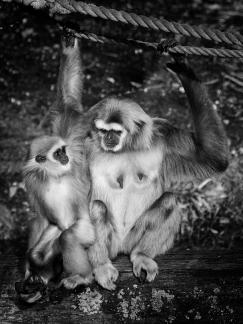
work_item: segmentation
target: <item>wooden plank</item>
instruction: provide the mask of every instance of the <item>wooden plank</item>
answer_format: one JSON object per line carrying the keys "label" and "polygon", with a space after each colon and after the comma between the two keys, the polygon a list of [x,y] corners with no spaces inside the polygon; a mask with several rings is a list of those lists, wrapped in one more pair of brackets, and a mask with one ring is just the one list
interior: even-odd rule
{"label": "wooden plank", "polygon": [[0,323],[6,324],[11,323],[66,323],[128,323],[132,322],[141,323],[230,323],[243,323],[243,250],[235,251],[198,251],[174,250],[164,256],[157,258],[160,270],[159,275],[153,283],[141,284],[134,278],[129,260],[125,257],[120,257],[114,262],[120,272],[116,291],[111,292],[103,290],[96,284],[86,287],[81,287],[71,292],[61,289],[56,289],[52,286],[48,291],[46,296],[37,304],[30,307],[20,303],[16,297],[14,286],[15,281],[20,280],[23,275],[21,268],[22,259],[12,254],[0,256],[0,287],[1,291],[0,306]]}

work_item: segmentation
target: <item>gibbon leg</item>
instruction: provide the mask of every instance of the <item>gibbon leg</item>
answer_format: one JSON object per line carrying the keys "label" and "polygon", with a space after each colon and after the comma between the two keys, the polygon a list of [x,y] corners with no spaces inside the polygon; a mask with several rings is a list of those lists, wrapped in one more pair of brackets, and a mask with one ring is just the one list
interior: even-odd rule
{"label": "gibbon leg", "polygon": [[67,277],[61,281],[61,285],[68,289],[73,289],[77,286],[81,284],[85,285],[90,283],[93,279],[92,274],[92,267],[89,261],[88,256],[87,249],[94,241],[95,237],[93,228],[89,221],[85,220],[79,220],[72,226],[61,234],[59,242],[60,242],[63,260],[63,267]]}
{"label": "gibbon leg", "polygon": [[42,267],[50,263],[56,255],[57,256],[60,252],[60,250],[59,245],[57,240],[61,233],[60,229],[55,225],[49,225],[43,232],[38,241],[32,248],[28,251],[29,259],[33,265],[39,266]]}
{"label": "gibbon leg", "polygon": [[150,282],[153,281],[158,272],[158,265],[153,259],[156,255],[163,254],[172,247],[175,236],[179,230],[180,222],[180,216],[173,196],[169,194],[156,201],[152,207],[146,213],[143,217],[145,217],[147,224],[144,233],[138,243],[133,248],[130,255],[130,259],[133,264],[133,271],[136,277],[142,277],[141,271],[145,270],[147,275],[146,280]]}
{"label": "gibbon leg", "polygon": [[104,288],[110,290],[114,290],[116,287],[115,282],[117,279],[119,274],[117,269],[113,265],[110,259],[109,254],[109,247],[111,244],[110,239],[112,235],[113,228],[110,222],[106,207],[101,201],[95,200],[93,204],[91,216],[94,223],[96,232],[96,236],[94,244],[89,248],[88,253],[89,259],[93,267],[93,271],[96,281]]}
{"label": "gibbon leg", "polygon": [[[21,298],[23,300],[28,303],[33,303],[40,299],[43,295],[45,291],[48,282],[60,271],[61,267],[58,268],[59,264],[57,258],[57,254],[52,252],[52,257],[48,257],[48,261],[41,258],[42,254],[44,259],[46,254],[53,250],[53,247],[55,244],[56,237],[50,238],[48,242],[45,241],[46,238],[45,233],[49,233],[49,223],[46,219],[37,217],[30,222],[30,230],[28,246],[29,247],[28,254],[25,267],[25,278],[24,282],[16,282],[15,287],[17,292]],[[40,261],[41,265],[37,262],[37,258]]]}
{"label": "gibbon leg", "polygon": [[45,218],[36,217],[30,221],[29,228],[28,248],[29,249],[33,248],[35,245],[39,240],[41,236],[47,227],[48,227],[49,223]]}
{"label": "gibbon leg", "polygon": [[[44,218],[37,217],[30,221],[29,228],[28,248],[27,257],[25,267],[25,281],[31,274],[30,265],[31,261],[29,257],[30,253],[30,252],[38,242],[40,239],[40,238],[44,232],[47,228],[49,224],[49,222]],[[32,267],[33,269],[33,264]]]}

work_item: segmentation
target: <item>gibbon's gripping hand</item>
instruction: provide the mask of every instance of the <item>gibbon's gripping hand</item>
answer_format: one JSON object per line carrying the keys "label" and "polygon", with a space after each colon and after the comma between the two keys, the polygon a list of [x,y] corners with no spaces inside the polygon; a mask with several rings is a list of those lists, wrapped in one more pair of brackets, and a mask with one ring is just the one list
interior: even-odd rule
{"label": "gibbon's gripping hand", "polygon": [[[167,69],[179,75],[183,75],[193,80],[200,81],[195,74],[193,70],[189,65],[186,56],[187,55],[175,53],[169,53],[174,60],[173,62],[170,62],[166,64]],[[157,49],[160,53],[168,53],[170,48],[172,48],[178,45],[178,43],[173,39],[168,39],[164,40],[160,40],[162,41],[158,44]]]}
{"label": "gibbon's gripping hand", "polygon": [[177,41],[173,39],[162,39],[157,46],[157,48],[158,52],[162,54],[164,53],[168,53],[169,49],[174,47],[178,45]]}
{"label": "gibbon's gripping hand", "polygon": [[71,33],[66,30],[65,31],[65,32],[63,36],[62,35],[62,39],[63,47],[65,48],[69,47],[73,48],[75,45],[75,38]]}

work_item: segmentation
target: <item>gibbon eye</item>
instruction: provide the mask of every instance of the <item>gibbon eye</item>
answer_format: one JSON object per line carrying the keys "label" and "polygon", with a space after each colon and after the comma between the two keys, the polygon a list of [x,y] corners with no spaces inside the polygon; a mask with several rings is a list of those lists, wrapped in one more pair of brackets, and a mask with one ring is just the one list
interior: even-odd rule
{"label": "gibbon eye", "polygon": [[46,156],[39,154],[35,157],[35,161],[38,163],[42,163],[46,161]]}
{"label": "gibbon eye", "polygon": [[119,130],[115,132],[117,133],[116,134],[120,136],[122,133],[123,132]]}

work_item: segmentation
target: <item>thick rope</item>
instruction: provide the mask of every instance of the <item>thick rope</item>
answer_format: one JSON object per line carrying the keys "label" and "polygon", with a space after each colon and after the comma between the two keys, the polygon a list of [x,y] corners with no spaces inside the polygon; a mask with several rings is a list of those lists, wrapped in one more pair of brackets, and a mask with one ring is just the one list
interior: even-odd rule
{"label": "thick rope", "polygon": [[[220,49],[200,47],[184,46],[178,45],[168,49],[168,53],[173,53],[191,55],[210,56],[214,56],[230,58],[238,58],[243,59],[243,50],[238,50]],[[126,45],[134,45],[139,47],[152,48],[157,50],[159,43],[155,43],[141,41],[137,40],[127,39],[123,39],[115,40],[115,39],[102,36],[91,33],[83,32],[77,32],[72,29],[65,28],[65,31],[79,38],[90,40],[97,43],[103,44],[108,43],[106,44],[117,45],[121,44]]]}
{"label": "thick rope", "polygon": [[186,24],[181,24],[174,22],[170,22],[164,19],[160,19],[152,17],[148,17],[124,11],[120,11],[113,9],[109,9],[102,6],[97,6],[93,4],[89,4],[82,2],[78,2],[74,0],[21,0],[26,4],[31,4],[33,7],[38,8],[45,6],[49,6],[52,13],[67,14],[76,12],[94,17],[98,17],[107,20],[111,20],[116,22],[120,22],[138,27],[138,26],[164,32],[169,32],[186,36],[190,36],[198,38],[202,38],[208,40],[212,40],[219,43],[224,43],[230,45],[234,45],[243,46],[243,37],[240,33],[232,32],[222,32],[218,30],[214,30],[204,27],[194,26],[190,26]]}

